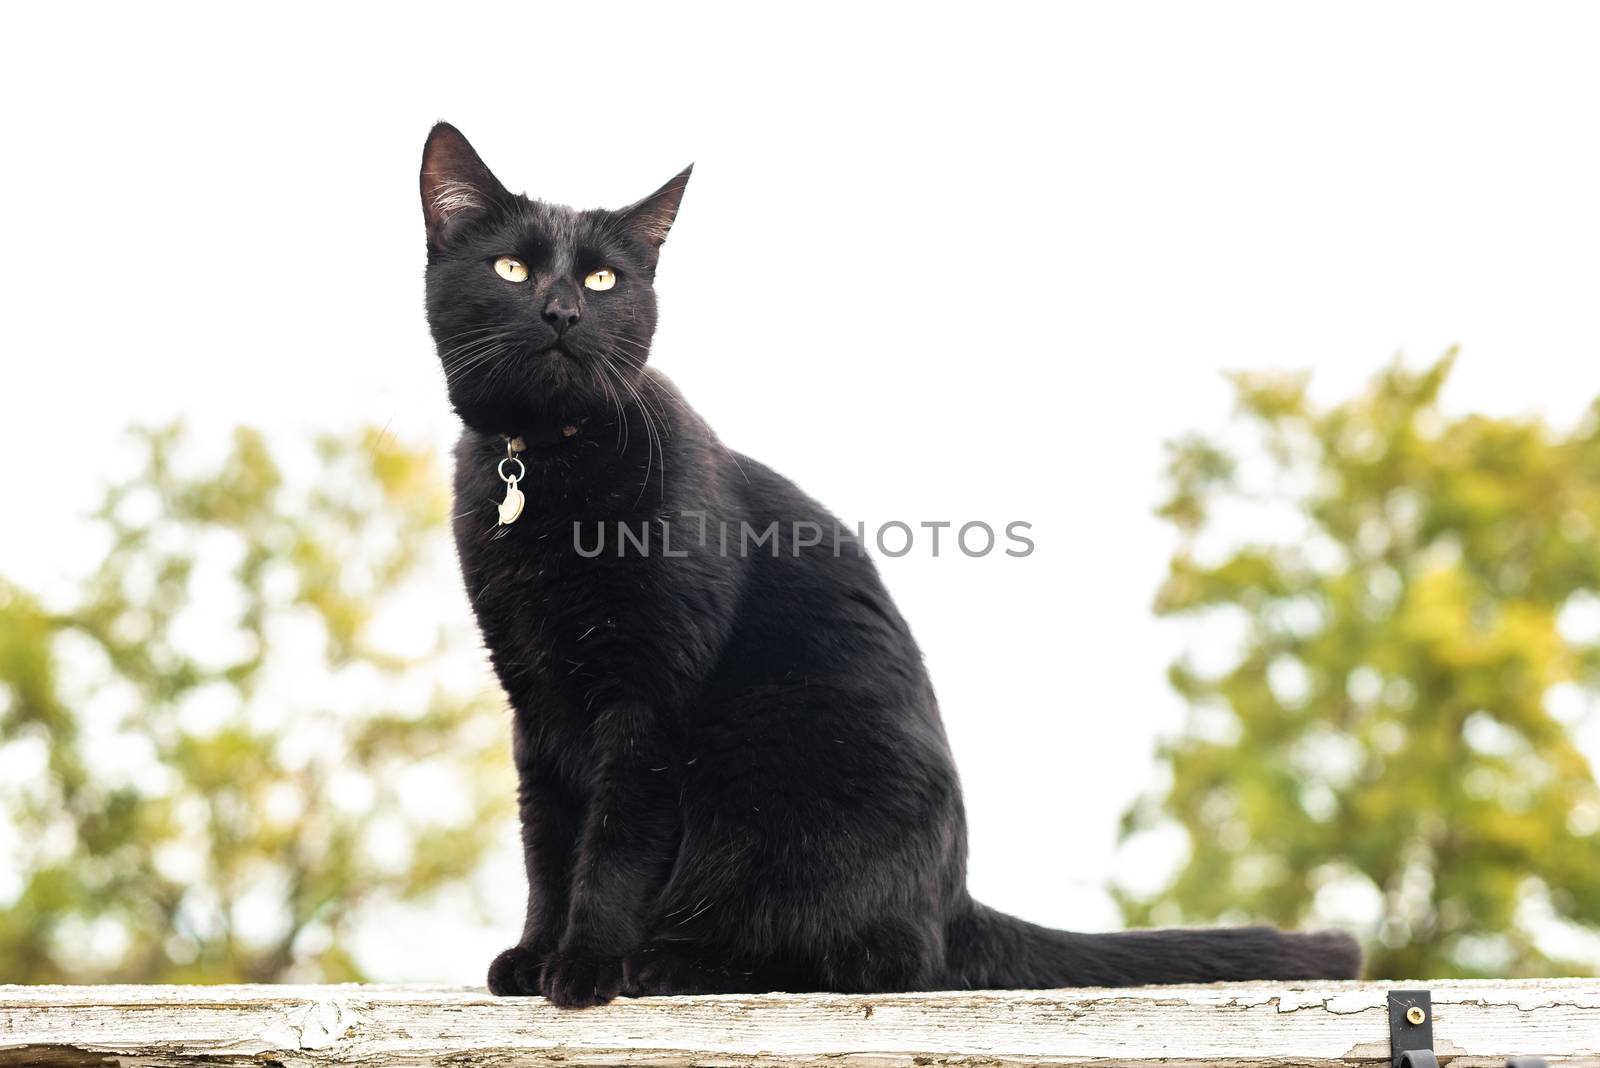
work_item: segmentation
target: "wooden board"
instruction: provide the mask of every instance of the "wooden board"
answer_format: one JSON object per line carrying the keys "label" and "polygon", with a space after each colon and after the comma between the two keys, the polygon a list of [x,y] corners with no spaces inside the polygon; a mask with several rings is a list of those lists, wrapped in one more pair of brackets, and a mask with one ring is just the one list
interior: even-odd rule
{"label": "wooden board", "polygon": [[831,1066],[835,1068],[922,1068],[926,1066],[1097,1065],[1343,1066],[1388,1064],[1386,991],[1409,986],[1433,990],[1436,1053],[1454,1068],[1503,1064],[1509,1055],[1543,1055],[1556,1064],[1600,1066],[1600,979],[1413,983],[1220,984],[1212,986],[876,995],[776,995],[624,1000],[596,1009],[563,1012],[538,999],[498,999],[482,990],[438,987],[336,986],[0,986],[0,1066],[354,1065],[549,1066]]}

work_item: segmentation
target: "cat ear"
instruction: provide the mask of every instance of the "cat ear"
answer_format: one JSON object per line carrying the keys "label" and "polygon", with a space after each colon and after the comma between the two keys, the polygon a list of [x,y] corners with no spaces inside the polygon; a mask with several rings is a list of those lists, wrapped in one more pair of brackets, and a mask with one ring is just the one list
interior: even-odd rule
{"label": "cat ear", "polygon": [[660,188],[638,202],[615,213],[638,238],[654,248],[659,248],[664,241],[673,222],[693,168],[691,164]]}
{"label": "cat ear", "polygon": [[439,122],[431,130],[425,146],[420,177],[421,196],[429,245],[435,248],[440,247],[452,224],[482,214],[497,202],[507,199],[509,195],[458,129],[446,122]]}

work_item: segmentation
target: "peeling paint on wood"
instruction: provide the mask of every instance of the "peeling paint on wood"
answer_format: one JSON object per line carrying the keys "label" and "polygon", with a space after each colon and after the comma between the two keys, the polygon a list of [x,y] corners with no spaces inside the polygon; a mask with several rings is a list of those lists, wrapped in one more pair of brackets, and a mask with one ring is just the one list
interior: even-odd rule
{"label": "peeling paint on wood", "polygon": [[501,999],[472,988],[364,986],[0,986],[0,1067],[114,1065],[141,1068],[206,1065],[300,1068],[407,1065],[686,1068],[783,1068],[824,1065],[834,1068],[984,1068],[988,1066],[1091,1065],[1339,1066],[1388,1064],[1386,992],[1396,987],[1427,987],[1433,991],[1436,1053],[1453,1068],[1503,1065],[1509,1055],[1540,1055],[1556,1064],[1600,1067],[1600,979],[1412,983],[1219,984],[1211,986],[875,995],[770,995],[622,1000],[598,1009],[564,1012],[539,999]]}

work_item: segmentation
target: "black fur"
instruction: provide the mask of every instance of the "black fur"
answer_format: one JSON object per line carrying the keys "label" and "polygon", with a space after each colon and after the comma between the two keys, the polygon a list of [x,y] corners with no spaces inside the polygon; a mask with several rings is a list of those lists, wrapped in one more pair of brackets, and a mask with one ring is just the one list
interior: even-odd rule
{"label": "black fur", "polygon": [[[966,832],[957,775],[918,647],[867,558],[848,544],[835,554],[832,516],[780,475],[723,447],[664,377],[644,365],[657,318],[652,275],[690,172],[627,210],[580,212],[507,194],[456,129],[440,123],[426,146],[421,186],[429,237],[428,316],[464,430],[456,452],[456,536],[465,584],[512,709],[529,892],[523,937],[492,964],[488,983],[496,994],[543,994],[562,1005],[583,1007],[623,995],[779,990],[856,992],[1356,976],[1357,945],[1344,934],[1287,934],[1268,928],[1076,934],[1040,928],[977,905],[965,890]],[[524,437],[526,514],[497,527],[496,504],[506,490],[496,471],[509,435]],[[719,546],[721,524],[762,531],[777,519],[779,541],[745,553]],[[505,254],[527,263],[529,280],[508,283],[492,267]],[[830,533],[818,546],[799,546],[793,523],[811,520]],[[615,542],[617,522],[651,538],[649,554]],[[604,265],[619,277],[610,291],[585,290],[583,276]],[[611,537],[602,556],[584,556],[603,523]]]}

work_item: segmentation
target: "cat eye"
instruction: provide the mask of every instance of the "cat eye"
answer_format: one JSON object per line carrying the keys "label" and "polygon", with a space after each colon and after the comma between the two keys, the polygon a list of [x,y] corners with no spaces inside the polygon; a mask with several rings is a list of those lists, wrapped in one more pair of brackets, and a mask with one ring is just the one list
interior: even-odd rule
{"label": "cat eye", "polygon": [[615,273],[608,268],[600,268],[588,274],[584,280],[585,287],[591,290],[602,291],[611,289],[617,281]]}
{"label": "cat eye", "polygon": [[519,260],[508,256],[501,256],[494,262],[494,269],[499,276],[507,281],[519,283],[528,280],[529,274],[527,266]]}

